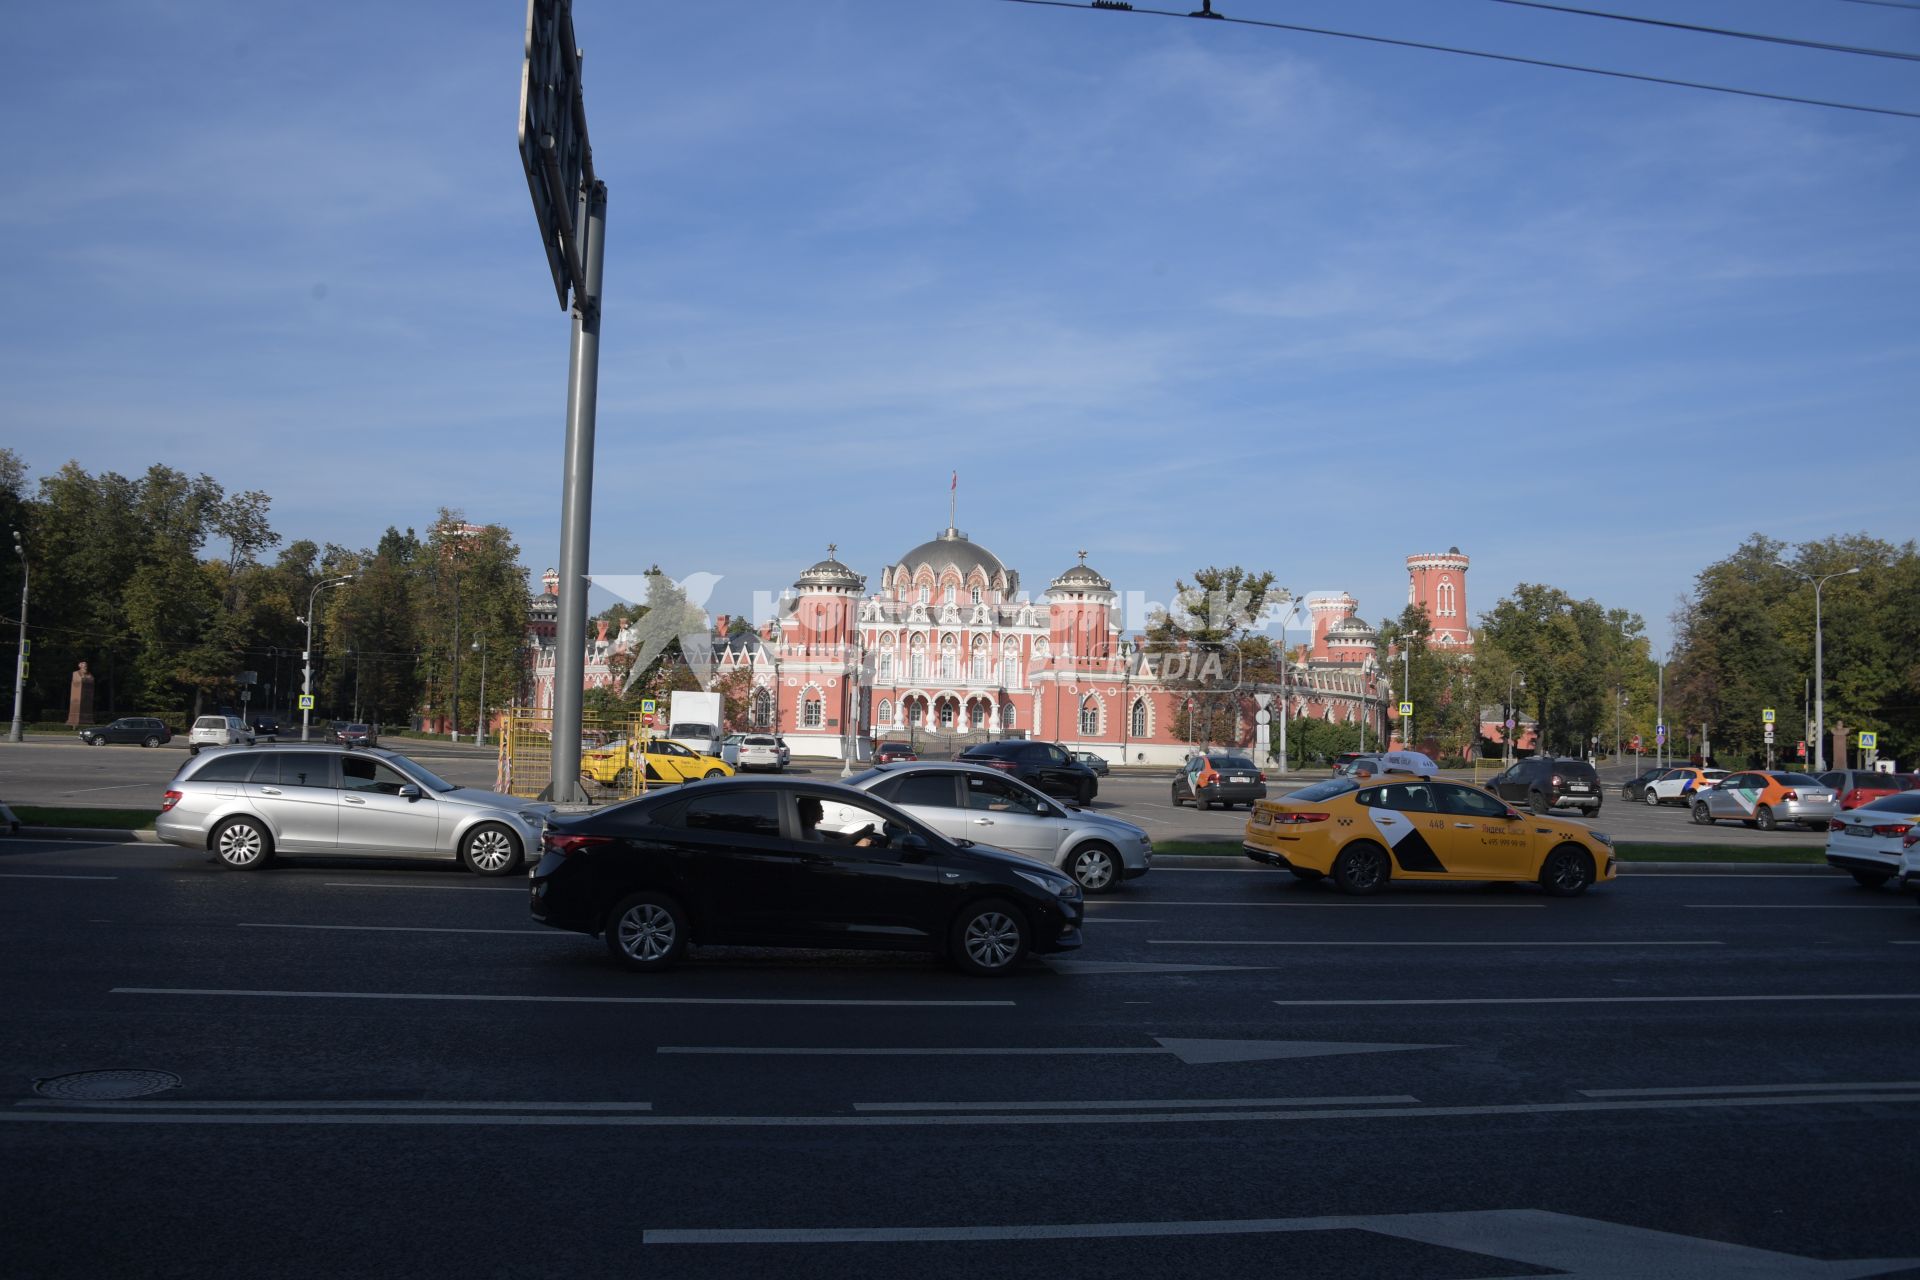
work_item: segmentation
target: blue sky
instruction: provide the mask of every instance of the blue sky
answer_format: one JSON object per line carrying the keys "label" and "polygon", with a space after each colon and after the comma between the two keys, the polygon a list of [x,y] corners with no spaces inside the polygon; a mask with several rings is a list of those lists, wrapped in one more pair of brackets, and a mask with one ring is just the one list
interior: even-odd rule
{"label": "blue sky", "polygon": [[[1408,552],[1464,548],[1476,613],[1520,581],[1544,581],[1642,613],[1658,639],[1693,574],[1756,530],[1793,541],[1858,530],[1901,541],[1920,534],[1904,472],[1920,457],[1920,121],[1793,106],[1243,26],[970,0],[742,0],[726,5],[575,1],[596,162],[610,192],[593,570],[725,574],[713,604],[742,612],[836,543],[868,575],[945,524],[949,472],[960,471],[960,524],[1041,588],[1083,548],[1118,587],[1164,599],[1174,578],[1211,562],[1274,569],[1296,591],[1349,589],[1372,619],[1399,609]],[[155,460],[273,494],[277,527],[290,536],[369,546],[387,524],[424,526],[441,504],[512,527],[535,574],[556,558],[567,329],[548,277],[514,143],[524,6],[516,0],[312,5],[111,1],[29,7],[12,18],[22,56],[0,92],[16,132],[0,206],[0,438],[42,474],[66,461],[134,473]],[[1223,12],[1920,111],[1915,65],[1634,27],[1474,0],[1222,0]],[[1619,0],[1616,11],[1868,46],[1920,51],[1920,11],[1827,0]]]}

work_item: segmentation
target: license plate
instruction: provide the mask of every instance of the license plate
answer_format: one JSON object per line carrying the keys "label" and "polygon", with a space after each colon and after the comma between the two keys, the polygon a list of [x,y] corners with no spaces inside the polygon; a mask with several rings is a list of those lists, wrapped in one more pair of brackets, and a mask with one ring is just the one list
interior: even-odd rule
{"label": "license plate", "polygon": [[1271,825],[1272,820],[1272,816],[1268,813],[1264,811],[1256,811],[1253,820],[1256,825]]}
{"label": "license plate", "polygon": [[1587,792],[1592,789],[1586,784],[1572,784],[1566,789],[1570,792]]}
{"label": "license plate", "polygon": [[1253,781],[1250,777],[1239,775],[1234,775],[1229,780],[1234,783],[1247,783]]}

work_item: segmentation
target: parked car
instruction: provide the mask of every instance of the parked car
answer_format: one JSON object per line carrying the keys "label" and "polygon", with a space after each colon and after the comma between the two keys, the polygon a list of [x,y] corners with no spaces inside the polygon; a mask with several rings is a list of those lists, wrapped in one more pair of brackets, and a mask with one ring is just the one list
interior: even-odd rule
{"label": "parked car", "polygon": [[1920,858],[1914,851],[1920,844],[1920,792],[1906,792],[1883,797],[1863,806],[1837,814],[1829,822],[1825,854],[1828,865],[1848,873],[1863,887],[1878,888],[1897,875],[1907,884],[1920,872]]}
{"label": "parked car", "polygon": [[277,717],[270,715],[255,715],[247,719],[249,727],[253,729],[257,739],[264,739],[275,742],[283,729]]}
{"label": "parked car", "polygon": [[1336,766],[1335,774],[1365,781],[1378,775],[1400,773],[1431,779],[1438,774],[1438,765],[1426,754],[1414,751],[1395,750],[1381,752],[1359,753],[1342,753],[1344,761]]}
{"label": "parked car", "polygon": [[1361,758],[1365,753],[1358,751],[1346,751],[1336,754],[1331,763],[1331,772],[1337,776],[1346,772],[1346,766]]}
{"label": "parked car", "polygon": [[1666,766],[1657,766],[1646,770],[1622,785],[1621,796],[1626,800],[1644,802],[1644,793],[1647,785],[1667,772]]}
{"label": "parked car", "polygon": [[969,974],[992,976],[1011,972],[1028,952],[1064,951],[1080,946],[1084,897],[1074,879],[1032,860],[983,845],[955,842],[887,801],[845,787],[797,780],[734,779],[550,820],[530,885],[532,917],[550,926],[604,937],[611,956],[632,971],[662,971],[681,959],[690,943],[915,950],[943,953]]}
{"label": "parked car", "polygon": [[1819,782],[1836,793],[1839,809],[1845,810],[1859,807],[1885,797],[1899,794],[1913,789],[1915,785],[1914,775],[1862,770],[1838,770],[1819,775]]}
{"label": "parked car", "polygon": [[1264,773],[1246,756],[1218,752],[1193,756],[1174,778],[1171,787],[1172,805],[1191,804],[1202,810],[1209,810],[1217,804],[1229,810],[1238,804],[1252,805],[1267,795]]}
{"label": "parked car", "polygon": [[324,738],[326,742],[338,745],[344,744],[344,735],[351,722],[343,720],[333,720],[328,722]]}
{"label": "parked car", "polygon": [[1798,823],[1810,829],[1826,829],[1838,811],[1836,794],[1810,775],[1791,772],[1748,771],[1729,775],[1707,789],[1695,791],[1692,809],[1693,821],[1706,826],[1722,820],[1737,820],[1764,830],[1774,830],[1781,822]]}
{"label": "parked car", "polygon": [[292,743],[263,748],[210,750],[186,764],[170,783],[154,828],[161,840],[184,847],[210,849],[223,865],[237,869],[260,869],[280,854],[456,858],[477,875],[496,876],[512,873],[537,843],[540,820],[548,808],[511,796],[456,786],[402,755],[384,750]]}
{"label": "parked car", "polygon": [[1083,805],[1091,801],[1098,792],[1098,779],[1092,770],[1076,761],[1059,744],[1013,739],[976,743],[964,749],[955,759],[979,764],[1007,772],[1043,792]]}
{"label": "parked car", "polygon": [[370,747],[378,745],[378,734],[377,727],[357,722],[349,722],[340,727],[335,738],[336,744],[357,747]]}
{"label": "parked car", "polygon": [[1690,807],[1695,792],[1711,786],[1729,775],[1727,770],[1689,766],[1680,766],[1669,770],[1643,786],[1642,800],[1651,807],[1676,802]]}
{"label": "parked car", "polygon": [[881,742],[875,745],[872,759],[874,764],[894,763],[916,761],[918,757],[908,744],[899,742]]}
{"label": "parked car", "polygon": [[1394,879],[1536,882],[1551,896],[1572,897],[1617,874],[1610,838],[1568,820],[1524,815],[1484,790],[1461,784],[1387,775],[1366,786],[1347,776],[1329,779],[1277,799],[1258,802],[1246,825],[1243,850],[1250,859],[1311,882],[1330,877],[1341,891],[1358,896],[1378,892]]}
{"label": "parked car", "polygon": [[785,767],[785,762],[777,742],[770,734],[745,734],[740,736],[735,759],[728,762],[734,764],[738,770],[769,770],[780,773]]}
{"label": "parked car", "polygon": [[1106,892],[1151,869],[1152,847],[1148,833],[1138,825],[1089,810],[1068,807],[1002,771],[957,761],[909,763],[879,766],[845,779],[845,784],[884,798],[951,839],[977,842],[1044,862],[1072,876],[1087,894]]}
{"label": "parked car", "polygon": [[637,746],[623,738],[583,751],[581,762],[582,777],[607,786],[628,786],[634,769],[641,768],[648,783],[676,783],[732,776],[735,771],[721,757],[697,753],[677,741],[662,738],[650,739]]}
{"label": "parked car", "polygon": [[173,736],[171,729],[160,719],[149,717],[123,717],[103,726],[85,726],[78,730],[79,739],[88,745],[125,744],[136,744],[146,747],[157,747],[169,743]]}
{"label": "parked car", "polygon": [[1075,751],[1070,753],[1073,759],[1089,768],[1099,777],[1110,776],[1110,767],[1108,762],[1102,755],[1089,751]]}
{"label": "parked car", "polygon": [[202,748],[235,745],[252,745],[255,741],[253,730],[235,715],[203,715],[196,719],[189,733],[189,753],[196,756]]}
{"label": "parked car", "polygon": [[1579,808],[1590,817],[1598,814],[1602,803],[1602,788],[1594,766],[1585,760],[1545,757],[1535,757],[1519,761],[1489,781],[1486,789],[1507,803],[1526,805],[1535,815],[1543,815],[1555,808]]}

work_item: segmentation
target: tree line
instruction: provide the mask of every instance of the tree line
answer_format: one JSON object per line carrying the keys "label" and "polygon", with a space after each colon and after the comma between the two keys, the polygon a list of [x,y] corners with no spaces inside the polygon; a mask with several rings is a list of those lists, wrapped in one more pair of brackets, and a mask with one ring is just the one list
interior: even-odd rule
{"label": "tree line", "polygon": [[[397,728],[422,715],[444,718],[458,692],[461,726],[470,733],[479,715],[483,652],[488,706],[503,707],[520,695],[524,679],[527,579],[510,532],[499,525],[470,525],[459,512],[442,509],[424,534],[390,527],[371,549],[283,538],[271,525],[271,500],[260,490],[229,492],[214,479],[156,464],[137,477],[87,470],[72,462],[29,485],[27,468],[13,451],[0,449],[0,526],[19,531],[30,575],[29,630],[32,647],[23,711],[27,721],[64,721],[72,672],[84,660],[95,679],[95,720],[150,713],[179,721],[219,707],[296,718],[308,609],[312,604],[315,717],[365,719]],[[17,634],[22,565],[9,555],[0,567],[0,608],[8,650]]]}

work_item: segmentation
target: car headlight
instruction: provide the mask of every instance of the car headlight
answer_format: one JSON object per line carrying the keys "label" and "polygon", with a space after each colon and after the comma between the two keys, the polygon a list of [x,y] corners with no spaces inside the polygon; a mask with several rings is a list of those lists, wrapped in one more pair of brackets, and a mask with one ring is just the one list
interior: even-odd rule
{"label": "car headlight", "polygon": [[1614,843],[1611,837],[1604,833],[1597,831],[1590,831],[1589,834],[1592,839],[1603,846],[1611,847]]}
{"label": "car headlight", "polygon": [[1074,880],[1061,876],[1050,876],[1045,874],[1016,869],[1014,873],[1043,891],[1068,901],[1075,900],[1082,896],[1080,887]]}

